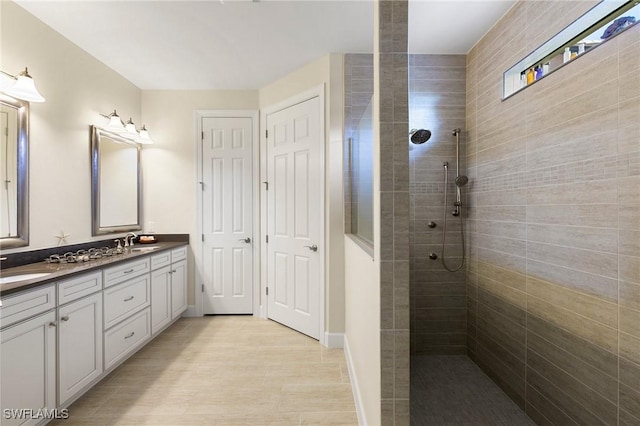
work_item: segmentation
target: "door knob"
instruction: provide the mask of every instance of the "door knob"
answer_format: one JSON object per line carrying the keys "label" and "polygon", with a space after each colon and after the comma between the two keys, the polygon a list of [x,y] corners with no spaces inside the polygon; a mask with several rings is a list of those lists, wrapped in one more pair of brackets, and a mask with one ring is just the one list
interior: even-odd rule
{"label": "door knob", "polygon": [[307,246],[303,246],[314,252],[317,252],[318,248],[317,245],[313,244],[315,245]]}
{"label": "door knob", "polygon": [[237,240],[240,241],[241,241],[247,244],[251,243],[251,238],[249,237],[246,238]]}

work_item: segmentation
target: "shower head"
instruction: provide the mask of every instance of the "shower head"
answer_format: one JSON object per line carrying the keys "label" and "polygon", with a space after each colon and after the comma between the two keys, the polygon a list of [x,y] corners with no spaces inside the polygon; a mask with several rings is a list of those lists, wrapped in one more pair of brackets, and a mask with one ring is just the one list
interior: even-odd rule
{"label": "shower head", "polygon": [[422,144],[428,141],[432,135],[430,130],[424,129],[412,129],[410,132],[410,139],[413,144]]}
{"label": "shower head", "polygon": [[469,181],[468,177],[464,175],[459,175],[461,176],[457,176],[455,180],[455,183],[457,187],[461,187],[465,186],[468,182]]}

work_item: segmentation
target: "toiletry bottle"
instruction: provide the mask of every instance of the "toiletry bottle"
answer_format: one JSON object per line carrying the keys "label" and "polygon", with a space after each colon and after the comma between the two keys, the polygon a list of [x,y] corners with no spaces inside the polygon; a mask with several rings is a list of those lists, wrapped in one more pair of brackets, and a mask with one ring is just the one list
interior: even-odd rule
{"label": "toiletry bottle", "polygon": [[533,68],[530,68],[528,72],[527,73],[527,84],[530,84],[534,82],[535,80],[535,74]]}
{"label": "toiletry bottle", "polygon": [[536,69],[535,75],[535,79],[537,80],[541,78],[542,78],[543,74],[543,69],[542,65],[539,65]]}
{"label": "toiletry bottle", "polygon": [[520,74],[520,86],[518,87],[522,88],[526,86],[527,84],[527,80],[526,71],[522,71]]}
{"label": "toiletry bottle", "polygon": [[584,53],[585,51],[585,44],[584,42],[580,42],[578,45],[578,55],[580,55]]}
{"label": "toiletry bottle", "polygon": [[573,52],[572,50],[570,59],[572,60],[578,56],[578,53],[577,52]]}
{"label": "toiletry bottle", "polygon": [[548,74],[550,68],[550,64],[548,63],[546,63],[542,65],[543,72],[543,76],[544,75]]}
{"label": "toiletry bottle", "polygon": [[571,59],[571,55],[570,48],[566,46],[563,55],[563,63],[566,63],[570,61]]}

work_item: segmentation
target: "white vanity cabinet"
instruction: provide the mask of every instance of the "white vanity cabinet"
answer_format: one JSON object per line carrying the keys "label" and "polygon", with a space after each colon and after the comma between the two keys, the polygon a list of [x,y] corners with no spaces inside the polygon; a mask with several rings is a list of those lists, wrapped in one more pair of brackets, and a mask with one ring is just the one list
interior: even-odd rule
{"label": "white vanity cabinet", "polygon": [[175,319],[181,315],[187,308],[187,291],[186,287],[187,279],[186,258],[187,250],[186,246],[155,255],[151,256],[151,283],[152,293],[151,297],[152,333],[155,334],[162,330]]}
{"label": "white vanity cabinet", "polygon": [[105,283],[104,298],[104,370],[110,370],[119,364],[140,347],[151,337],[151,320],[150,305],[151,301],[150,270],[150,256],[109,268],[103,270]]}
{"label": "white vanity cabinet", "polygon": [[[55,287],[50,285],[45,287],[2,298],[2,307],[0,311],[0,325],[4,327],[0,333],[0,366],[1,376],[0,385],[2,425],[35,425],[43,420],[29,417],[23,409],[32,409],[34,414],[43,409],[52,410],[56,408],[56,323],[55,302]],[[22,415],[17,411],[23,408]],[[4,410],[16,410],[8,412]]]}
{"label": "white vanity cabinet", "polygon": [[150,255],[140,256],[52,283],[2,296],[0,309],[0,424],[5,425],[33,425],[46,423],[41,414],[66,407],[112,370],[144,345],[154,336],[167,327],[187,309],[187,245]]}
{"label": "white vanity cabinet", "polygon": [[172,296],[171,300],[172,304],[172,319],[178,318],[181,314],[185,312],[187,308],[187,267],[186,263],[187,249],[185,246],[171,251],[172,262],[171,267],[171,290]]}
{"label": "white vanity cabinet", "polygon": [[95,272],[64,281],[58,283],[58,378],[58,406],[65,406],[76,396],[80,395],[94,381],[100,377],[103,371],[103,309],[102,278],[101,272]]}

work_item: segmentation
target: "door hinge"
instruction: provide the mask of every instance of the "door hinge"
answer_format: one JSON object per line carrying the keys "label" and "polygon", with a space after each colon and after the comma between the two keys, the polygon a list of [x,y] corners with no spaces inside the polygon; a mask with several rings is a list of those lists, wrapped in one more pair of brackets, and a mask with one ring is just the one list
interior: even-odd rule
{"label": "door hinge", "polygon": [[201,286],[201,292],[205,293],[203,292],[205,292],[205,287],[203,283]]}
{"label": "door hinge", "polygon": [[266,288],[266,294],[268,297],[269,292],[268,285]]}
{"label": "door hinge", "polygon": [[204,131],[202,131],[201,134],[201,140],[204,141]]}
{"label": "door hinge", "polygon": [[270,236],[266,235],[266,243],[269,243],[269,237]]}
{"label": "door hinge", "polygon": [[267,181],[262,182],[265,184],[265,190],[268,191],[269,189],[269,182]]}
{"label": "door hinge", "polygon": [[205,240],[204,234],[201,234],[201,241],[204,242]]}
{"label": "door hinge", "polygon": [[268,130],[265,130],[265,138],[268,138]]}

